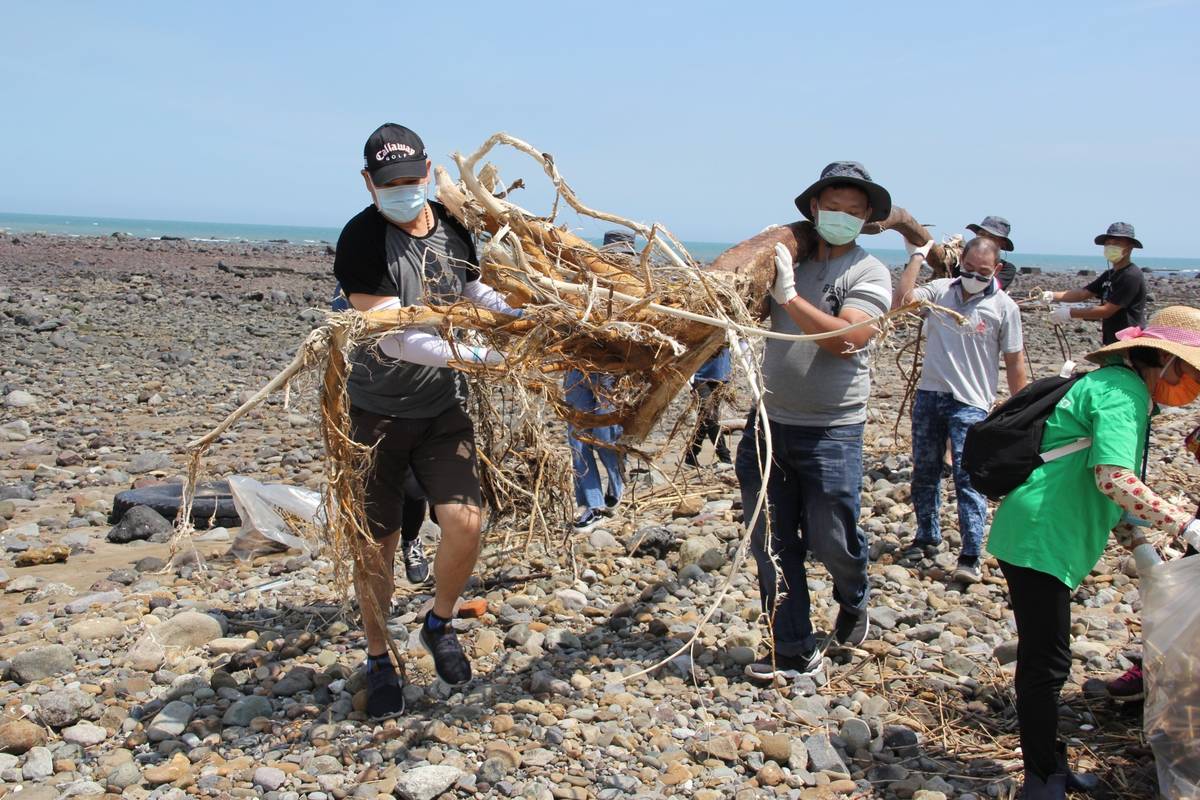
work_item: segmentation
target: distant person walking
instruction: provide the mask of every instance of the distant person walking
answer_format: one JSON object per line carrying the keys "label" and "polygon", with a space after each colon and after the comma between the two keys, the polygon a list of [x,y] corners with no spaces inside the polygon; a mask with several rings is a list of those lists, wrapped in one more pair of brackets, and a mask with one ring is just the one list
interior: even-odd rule
{"label": "distant person walking", "polygon": [[731,356],[729,348],[725,346],[693,375],[692,381],[698,400],[699,410],[696,430],[683,461],[690,466],[699,466],[698,459],[705,441],[710,441],[714,444],[717,463],[731,464],[731,454],[721,429],[720,421],[721,389],[729,383],[731,372]]}
{"label": "distant person walking", "polygon": [[[620,425],[601,425],[585,428],[568,421],[567,436],[572,458],[574,491],[577,508],[573,528],[581,533],[591,530],[618,506],[624,491],[623,459],[615,448],[600,446],[617,442],[623,433]],[[611,394],[614,384],[613,376],[600,373],[589,373],[573,368],[565,372],[563,387],[565,402],[575,410],[590,415],[603,415],[612,412]],[[622,230],[609,230],[604,235],[601,251],[630,256],[635,255],[633,234]],[[602,482],[600,466],[604,468],[608,481],[607,490]]]}

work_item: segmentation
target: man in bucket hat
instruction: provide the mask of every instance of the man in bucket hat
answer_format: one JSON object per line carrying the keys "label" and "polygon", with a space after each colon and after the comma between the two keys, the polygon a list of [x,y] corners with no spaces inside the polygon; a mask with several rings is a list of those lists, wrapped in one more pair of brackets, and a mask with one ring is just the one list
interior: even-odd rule
{"label": "man in bucket hat", "polygon": [[[863,430],[870,387],[866,348],[876,331],[870,326],[844,330],[888,312],[892,285],[887,267],[855,243],[864,223],[886,219],[891,209],[891,197],[857,162],[834,162],[794,201],[802,214],[814,223],[818,240],[810,258],[796,265],[783,245],[776,246],[776,279],[771,290],[770,317],[772,330],[792,334],[833,334],[817,341],[767,340],[762,368],[773,453],[767,488],[768,507],[752,530],[752,549],[757,562],[763,613],[772,621],[774,651],[747,668],[749,678],[769,681],[817,672],[823,665],[823,649],[812,628],[805,560],[810,550],[828,569],[839,608],[832,635],[840,644],[858,645],[868,636],[868,548],[865,535],[858,525],[862,468]],[[763,423],[752,410],[737,452],[735,466],[747,515],[753,511],[762,488],[765,452]],[[765,513],[772,515],[769,539]]]}
{"label": "man in bucket hat", "polygon": [[[985,217],[981,223],[966,225],[967,229],[976,234],[976,238],[983,238],[992,242],[1002,251],[1009,252],[1013,251],[1014,246],[1010,238],[1011,226],[1006,218],[994,215],[990,215]],[[1010,294],[1015,287],[1017,276],[1017,267],[1012,263],[1002,258],[998,262],[994,276],[1001,289]]]}
{"label": "man in bucket hat", "polygon": [[1102,304],[1091,307],[1058,306],[1051,311],[1051,319],[1058,324],[1066,324],[1072,319],[1102,320],[1102,344],[1107,345],[1117,341],[1117,332],[1132,326],[1142,326],[1145,322],[1146,287],[1143,272],[1131,260],[1132,249],[1144,247],[1136,237],[1133,225],[1123,222],[1115,222],[1108,227],[1106,233],[1096,236],[1093,243],[1103,247],[1104,256],[1110,267],[1096,279],[1083,288],[1057,292],[1045,291],[1042,296],[1043,303],[1074,303],[1092,299],[1100,299]]}

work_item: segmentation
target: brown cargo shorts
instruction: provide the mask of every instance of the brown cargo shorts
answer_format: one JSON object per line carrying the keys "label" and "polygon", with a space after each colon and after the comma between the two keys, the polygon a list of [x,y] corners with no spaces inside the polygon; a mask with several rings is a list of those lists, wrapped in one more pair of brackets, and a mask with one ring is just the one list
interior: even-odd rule
{"label": "brown cargo shorts", "polygon": [[472,420],[460,406],[454,406],[436,417],[424,419],[407,419],[384,416],[350,408],[351,436],[356,442],[376,446],[373,466],[364,481],[366,513],[371,533],[378,540],[400,530],[405,496],[404,487],[406,472],[410,470],[431,504],[462,504],[480,508],[482,504],[478,465]]}

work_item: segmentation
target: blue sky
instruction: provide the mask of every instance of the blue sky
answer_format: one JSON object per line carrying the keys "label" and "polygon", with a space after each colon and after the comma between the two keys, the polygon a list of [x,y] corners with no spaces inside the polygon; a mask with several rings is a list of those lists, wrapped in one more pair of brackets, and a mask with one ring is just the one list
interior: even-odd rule
{"label": "blue sky", "polygon": [[[1096,0],[1092,2],[926,3],[529,2],[485,3],[280,2],[134,3],[8,3],[0,52],[0,211],[284,224],[339,226],[368,201],[359,176],[362,142],[377,123],[394,120],[418,130],[438,163],[503,129],[551,153],[586,203],[646,221],[663,221],[685,240],[733,241],[798,216],[791,201],[830,160],[857,159],[920,219],[946,234],[993,212],[1010,217],[1018,252],[1090,253],[1092,237],[1116,219],[1132,221],[1152,256],[1196,256],[1199,252],[1192,199],[1200,183],[1200,109],[1194,87],[1200,75],[1200,5],[1192,0]],[[518,200],[544,211],[550,197],[532,162],[507,154],[496,159],[504,176],[540,185]],[[604,227],[568,217],[590,235]],[[886,234],[877,246],[898,246],[898,235]]]}

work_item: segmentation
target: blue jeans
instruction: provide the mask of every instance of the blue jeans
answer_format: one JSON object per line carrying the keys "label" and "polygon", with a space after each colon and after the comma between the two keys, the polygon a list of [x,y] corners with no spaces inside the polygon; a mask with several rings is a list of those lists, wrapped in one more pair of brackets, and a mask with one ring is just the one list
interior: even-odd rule
{"label": "blue jeans", "polygon": [[950,439],[962,547],[960,555],[964,557],[979,557],[987,518],[987,502],[985,497],[971,486],[969,475],[961,468],[961,456],[968,428],[988,416],[986,410],[959,402],[951,393],[917,390],[912,413],[913,469],[911,485],[917,523],[916,544],[936,544],[941,541],[940,518],[942,466],[946,440]]}
{"label": "blue jeans", "polygon": [[[607,443],[615,443],[622,435],[622,427],[618,425],[581,429],[568,422],[568,441],[571,448],[576,503],[583,508],[602,509],[606,507],[597,458],[602,463],[608,478],[608,493],[619,500],[623,493],[623,480],[621,458],[616,450],[582,442],[576,437],[577,432],[597,441]],[[587,374],[571,368],[564,377],[564,397],[569,406],[586,413],[600,414],[613,411],[604,396],[613,386],[612,376],[597,374]]]}
{"label": "blue jeans", "polygon": [[[863,424],[828,427],[794,426],[771,422],[773,462],[766,493],[771,523],[770,549],[779,565],[779,573],[767,552],[766,520],[761,517],[751,534],[751,547],[758,566],[760,596],[764,613],[771,617],[776,654],[794,656],[816,645],[810,618],[810,603],[805,562],[809,551],[829,570],[833,585],[833,598],[845,609],[857,614],[866,613],[869,592],[867,540],[858,524],[862,469]],[[759,462],[760,437],[755,412],[751,412],[737,452],[735,465],[747,522],[763,483]]]}

